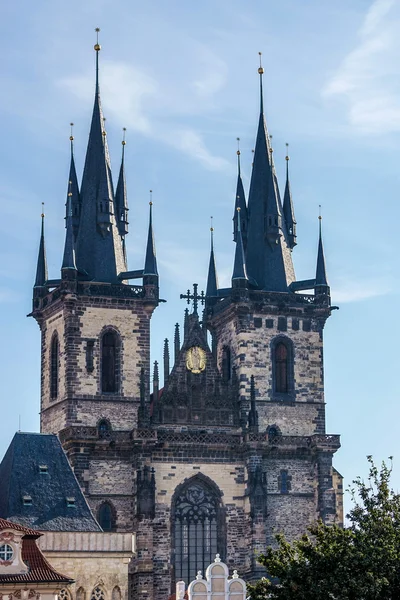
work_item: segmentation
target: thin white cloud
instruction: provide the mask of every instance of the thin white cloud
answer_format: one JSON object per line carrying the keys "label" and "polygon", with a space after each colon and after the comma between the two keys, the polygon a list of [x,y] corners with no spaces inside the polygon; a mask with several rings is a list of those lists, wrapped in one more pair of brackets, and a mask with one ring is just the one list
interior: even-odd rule
{"label": "thin white cloud", "polygon": [[339,281],[337,283],[332,285],[331,290],[333,302],[342,303],[357,302],[375,297],[386,295],[391,292],[391,287],[388,282],[383,280],[357,281]]}
{"label": "thin white cloud", "polygon": [[341,99],[346,107],[347,120],[352,127],[360,132],[371,133],[388,133],[400,130],[400,65],[397,58],[400,51],[400,38],[398,34],[400,25],[400,8],[398,0],[375,0],[368,10],[358,33],[358,44],[343,60],[333,77],[328,81],[323,91],[323,97]]}
{"label": "thin white cloud", "polygon": [[[230,168],[230,164],[224,159],[214,155],[207,147],[202,135],[192,128],[183,126],[180,122],[174,122],[175,105],[171,113],[168,108],[174,104],[168,97],[168,89],[163,89],[159,83],[142,70],[121,62],[105,61],[102,65],[101,84],[103,109],[106,116],[113,120],[113,124],[127,127],[131,130],[139,132],[146,136],[160,141],[171,146],[197,161],[209,170],[226,170]],[[81,76],[60,79],[57,84],[66,89],[79,100],[87,102],[93,93],[93,76]],[[219,90],[223,84],[223,78],[218,76],[214,72],[210,72],[209,77],[194,83],[199,95],[211,96]]]}

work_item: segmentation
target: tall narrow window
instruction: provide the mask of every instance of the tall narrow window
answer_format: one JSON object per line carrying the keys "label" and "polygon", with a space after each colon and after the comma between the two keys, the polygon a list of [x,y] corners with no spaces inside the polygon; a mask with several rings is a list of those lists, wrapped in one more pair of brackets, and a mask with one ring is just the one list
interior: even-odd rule
{"label": "tall narrow window", "polygon": [[278,483],[281,495],[282,494],[288,494],[290,490],[291,486],[291,475],[290,477],[287,470],[282,470],[280,471],[280,475],[278,478]]}
{"label": "tall narrow window", "polygon": [[180,580],[191,581],[200,569],[204,573],[208,565],[213,562],[216,553],[224,554],[223,524],[221,514],[220,499],[216,491],[209,485],[198,478],[194,478],[178,492],[172,509],[173,521],[175,581]]}
{"label": "tall narrow window", "polygon": [[117,334],[112,331],[107,331],[102,338],[102,352],[101,375],[101,382],[102,392],[111,393],[118,391],[117,362],[118,341]]}
{"label": "tall narrow window", "polygon": [[111,506],[107,501],[100,506],[98,513],[98,520],[99,524],[104,531],[111,531],[113,528],[113,519]]}
{"label": "tall narrow window", "polygon": [[225,382],[230,381],[231,377],[231,352],[229,347],[225,346],[224,347],[222,353],[222,372],[223,378]]}
{"label": "tall narrow window", "polygon": [[50,395],[51,399],[56,399],[58,395],[58,375],[59,353],[59,342],[57,332],[53,336],[51,343],[50,358]]}
{"label": "tall narrow window", "polygon": [[276,345],[275,352],[275,391],[281,393],[286,393],[289,391],[288,378],[288,351],[287,346],[281,342]]}

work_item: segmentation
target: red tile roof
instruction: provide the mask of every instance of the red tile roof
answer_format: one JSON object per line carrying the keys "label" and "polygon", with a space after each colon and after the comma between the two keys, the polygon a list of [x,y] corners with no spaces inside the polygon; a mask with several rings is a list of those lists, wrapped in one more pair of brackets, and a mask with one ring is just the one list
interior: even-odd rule
{"label": "red tile roof", "polygon": [[0,584],[11,583],[53,583],[68,584],[73,583],[73,579],[56,571],[46,559],[37,545],[36,540],[42,533],[5,520],[0,518],[0,530],[11,528],[15,530],[23,532],[25,534],[22,539],[22,561],[29,566],[29,572],[22,574],[0,574]]}

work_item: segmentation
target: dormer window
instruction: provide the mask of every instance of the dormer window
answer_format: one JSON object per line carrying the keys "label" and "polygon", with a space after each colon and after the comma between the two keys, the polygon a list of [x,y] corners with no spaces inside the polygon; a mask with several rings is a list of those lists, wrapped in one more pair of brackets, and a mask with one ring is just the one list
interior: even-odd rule
{"label": "dormer window", "polygon": [[30,495],[24,495],[23,498],[23,505],[26,506],[32,506],[33,503],[32,498]]}
{"label": "dormer window", "polygon": [[71,508],[76,506],[75,499],[74,497],[68,497],[66,498],[67,502],[67,507]]}
{"label": "dormer window", "polygon": [[48,474],[48,466],[46,465],[39,465],[39,473],[42,474]]}
{"label": "dormer window", "polygon": [[12,560],[14,552],[13,551],[13,547],[8,544],[4,544],[0,546],[0,561],[4,562],[8,562]]}

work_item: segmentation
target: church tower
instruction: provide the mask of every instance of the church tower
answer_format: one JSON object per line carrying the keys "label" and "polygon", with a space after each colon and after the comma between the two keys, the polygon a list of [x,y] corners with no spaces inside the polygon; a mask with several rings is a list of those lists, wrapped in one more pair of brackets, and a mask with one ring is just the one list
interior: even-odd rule
{"label": "church tower", "polygon": [[[158,303],[159,290],[157,265],[153,235],[151,209],[144,268],[128,272],[125,241],[128,230],[128,210],[124,163],[125,135],[122,144],[122,158],[117,185],[114,190],[104,117],[101,106],[99,82],[99,62],[100,44],[95,44],[96,66],[95,97],[82,181],[79,187],[76,173],[73,149],[73,136],[71,131],[71,158],[67,191],[64,252],[62,258],[60,279],[49,279],[47,272],[43,216],[37,270],[33,293],[33,307],[31,315],[38,321],[41,333],[41,431],[45,433],[58,433],[78,474],[78,463],[84,463],[85,453],[79,448],[75,456],[76,442],[91,431],[107,430],[112,426],[121,431],[129,432],[137,424],[140,401],[141,381],[148,391],[150,355],[150,321],[152,313]],[[141,285],[130,285],[132,279],[141,279]]]}
{"label": "church tower", "polygon": [[[332,456],[340,446],[339,435],[326,435],[323,369],[323,329],[332,311],[320,223],[316,275],[307,281],[296,281],[291,255],[296,243],[296,222],[287,166],[285,191],[282,202],[263,108],[262,69],[260,65],[260,110],[249,196],[246,203],[238,150],[238,174],[233,223],[235,250],[230,288],[219,288],[213,234],[205,294],[196,284],[181,297],[190,307],[185,310],[183,328],[175,324],[172,348],[165,339],[161,382],[158,362],[152,366],[152,390],[150,386],[150,317],[160,301],[151,204],[144,268],[128,271],[125,240],[128,233],[128,210],[124,163],[125,138],[118,181],[114,189],[99,89],[99,47],[96,43],[95,101],[81,186],[76,174],[71,133],[71,162],[67,189],[65,246],[59,279],[48,279],[43,214],[32,314],[40,326],[42,339],[41,392],[41,431],[57,433],[89,504],[104,531],[134,532],[136,540],[135,555],[130,564],[130,599],[165,600],[174,590],[175,581],[183,579],[187,584],[219,555],[224,562],[247,580],[254,580],[264,574],[256,556],[282,531],[290,540],[303,534],[309,524],[321,517],[326,523],[342,522],[338,499],[342,479],[332,466]],[[129,284],[139,278],[141,285]]]}

